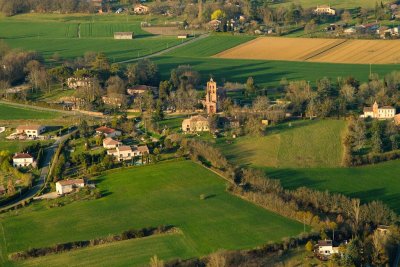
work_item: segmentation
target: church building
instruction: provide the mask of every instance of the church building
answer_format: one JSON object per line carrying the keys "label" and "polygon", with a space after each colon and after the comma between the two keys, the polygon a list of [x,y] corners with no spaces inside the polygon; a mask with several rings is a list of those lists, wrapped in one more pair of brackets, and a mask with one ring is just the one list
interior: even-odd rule
{"label": "church building", "polygon": [[221,89],[218,88],[216,82],[211,78],[209,82],[207,82],[206,94],[206,98],[204,104],[208,115],[213,114],[220,112],[221,108],[222,101],[224,100],[225,96],[225,91]]}

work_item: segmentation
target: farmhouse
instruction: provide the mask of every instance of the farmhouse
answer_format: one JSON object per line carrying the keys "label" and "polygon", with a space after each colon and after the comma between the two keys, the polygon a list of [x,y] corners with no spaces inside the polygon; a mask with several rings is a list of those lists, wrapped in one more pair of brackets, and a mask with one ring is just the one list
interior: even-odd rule
{"label": "farmhouse", "polygon": [[119,141],[113,139],[109,137],[103,140],[103,147],[107,149],[115,149],[117,147],[122,145],[123,144]]}
{"label": "farmhouse", "polygon": [[13,166],[18,168],[19,167],[27,167],[29,166],[36,167],[36,163],[31,155],[27,153],[16,153],[13,157]]}
{"label": "farmhouse", "polygon": [[134,35],[134,33],[132,32],[115,32],[114,35],[114,39],[124,39],[126,40],[133,39]]}
{"label": "farmhouse", "polygon": [[198,132],[209,131],[209,124],[208,120],[204,117],[200,115],[196,115],[198,116],[193,116],[190,118],[183,120],[182,125],[182,131],[185,132]]}
{"label": "farmhouse", "polygon": [[134,9],[134,13],[137,14],[147,14],[149,11],[149,7],[145,6],[141,4],[139,4],[135,6]]}
{"label": "farmhouse", "polygon": [[75,179],[71,180],[66,180],[58,181],[56,184],[56,190],[57,194],[61,195],[72,192],[74,189],[79,188],[83,188],[85,185],[85,181],[82,179]]}
{"label": "farmhouse", "polygon": [[106,137],[114,137],[119,136],[121,135],[121,131],[116,130],[112,128],[110,128],[106,126],[102,126],[98,128],[96,128],[96,134],[100,135],[104,135]]}
{"label": "farmhouse", "polygon": [[102,96],[102,100],[104,104],[120,108],[122,106],[124,98],[125,95],[119,94],[121,95],[115,94],[112,96]]}
{"label": "farmhouse", "polygon": [[225,91],[221,89],[218,88],[216,82],[211,78],[209,82],[207,82],[206,94],[206,98],[204,104],[206,108],[207,112],[207,114],[214,114],[220,111],[221,104],[223,100],[225,97]]}
{"label": "farmhouse", "polygon": [[314,11],[315,14],[320,15],[328,15],[335,16],[336,14],[336,10],[327,5],[320,5],[322,6],[317,6],[317,7]]}
{"label": "farmhouse", "polygon": [[369,118],[384,119],[391,119],[395,117],[396,110],[394,107],[390,106],[379,107],[376,101],[375,101],[372,107],[365,107],[364,110],[364,114],[360,116],[364,118],[366,118],[371,117]]}
{"label": "farmhouse", "polygon": [[75,77],[71,77],[67,79],[67,86],[72,89],[77,89],[83,87],[88,87],[92,85],[92,79],[87,77],[77,78]]}
{"label": "farmhouse", "polygon": [[16,128],[16,134],[19,135],[25,135],[28,137],[32,138],[36,138],[41,134],[45,132],[45,127],[40,125],[21,125]]}
{"label": "farmhouse", "polygon": [[339,252],[338,249],[338,247],[334,247],[333,244],[332,240],[319,240],[317,246],[317,252],[319,255],[326,256],[330,256]]}

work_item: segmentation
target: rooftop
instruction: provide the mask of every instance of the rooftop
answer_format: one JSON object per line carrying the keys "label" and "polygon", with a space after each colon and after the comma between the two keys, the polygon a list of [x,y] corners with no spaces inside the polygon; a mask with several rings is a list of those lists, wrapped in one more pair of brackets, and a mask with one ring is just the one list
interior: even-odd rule
{"label": "rooftop", "polygon": [[56,182],[58,183],[62,186],[72,185],[79,184],[84,184],[84,180],[82,179],[73,179],[69,180],[63,180]]}
{"label": "rooftop", "polygon": [[29,158],[33,158],[30,154],[26,153],[16,153],[13,157],[13,159],[18,159]]}
{"label": "rooftop", "polygon": [[115,132],[115,129],[107,127],[108,126],[102,126],[98,128],[97,127],[96,132],[106,133],[104,134],[109,134]]}

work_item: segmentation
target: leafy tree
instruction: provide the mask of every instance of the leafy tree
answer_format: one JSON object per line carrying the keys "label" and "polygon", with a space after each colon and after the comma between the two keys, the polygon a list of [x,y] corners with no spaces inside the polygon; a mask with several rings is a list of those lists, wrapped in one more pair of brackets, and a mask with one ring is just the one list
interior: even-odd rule
{"label": "leafy tree", "polygon": [[8,196],[13,196],[15,193],[16,192],[13,181],[10,178],[8,181],[7,188],[7,192]]}
{"label": "leafy tree", "polygon": [[150,260],[150,267],[163,267],[165,266],[164,261],[163,261],[159,259],[158,258],[155,254]]}
{"label": "leafy tree", "polygon": [[246,88],[245,86],[246,91],[246,95],[254,94],[256,90],[256,87],[253,77],[248,77],[247,81],[246,82]]}
{"label": "leafy tree", "polygon": [[211,20],[220,20],[225,18],[226,16],[225,12],[220,9],[218,9],[214,11],[211,15]]}
{"label": "leafy tree", "polygon": [[313,251],[313,246],[314,248],[313,242],[310,240],[306,243],[305,247],[306,251],[311,252]]}

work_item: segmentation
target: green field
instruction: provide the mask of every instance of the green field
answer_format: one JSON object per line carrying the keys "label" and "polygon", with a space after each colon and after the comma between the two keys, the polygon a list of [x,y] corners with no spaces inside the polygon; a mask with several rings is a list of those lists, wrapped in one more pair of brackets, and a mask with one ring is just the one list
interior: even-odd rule
{"label": "green field", "polygon": [[304,120],[281,124],[275,127],[267,127],[267,136],[259,137],[240,137],[234,140],[232,144],[222,142],[219,144],[224,154],[227,154],[228,159],[238,164],[250,165],[254,167],[331,167],[340,166],[342,155],[341,135],[345,127],[345,122],[340,120]]}
{"label": "green field", "polygon": [[47,119],[51,119],[59,117],[60,113],[57,113],[49,111],[43,111],[32,109],[25,108],[17,106],[0,103],[0,120],[4,120],[8,121],[13,120],[24,120]]}
{"label": "green field", "polygon": [[[113,233],[119,233],[127,229],[161,225],[172,225],[181,229],[185,238],[186,246],[190,246],[191,256],[203,255],[220,248],[230,249],[243,248],[250,248],[274,240],[279,240],[283,237],[296,235],[302,231],[301,224],[265,210],[231,195],[225,191],[225,182],[214,174],[202,167],[189,161],[181,161],[123,170],[98,178],[98,186],[104,195],[101,199],[74,203],[58,208],[48,209],[40,205],[34,205],[22,211],[17,215],[10,214],[2,215],[1,222],[5,234],[0,239],[4,259],[8,253],[26,249],[30,247],[40,247],[62,242],[87,239],[104,236]],[[202,193],[208,196],[204,201],[199,198]]]}
{"label": "green field", "polygon": [[[73,15],[67,16],[53,15],[20,15],[9,18],[0,18],[0,39],[3,39],[11,48],[20,48],[26,50],[33,50],[41,53],[47,60],[56,53],[63,59],[72,59],[83,55],[86,51],[102,52],[106,54],[112,62],[122,61],[154,53],[161,50],[171,47],[182,42],[175,37],[154,36],[140,28],[140,23],[143,17],[128,17],[128,21],[125,20],[126,16],[105,16]],[[121,31],[133,31],[135,36],[134,40],[113,40],[113,33]]]}
{"label": "green field", "polygon": [[399,179],[400,167],[400,161],[396,160],[378,164],[360,167],[348,168],[265,168],[269,177],[280,179],[284,187],[289,188],[296,188],[301,186],[305,186],[320,190],[328,190],[332,192],[339,192],[350,196],[359,198],[365,202],[376,200],[381,200],[397,212],[400,213],[400,183]]}
{"label": "green field", "polygon": [[143,266],[148,264],[151,257],[157,254],[158,258],[166,259],[179,258],[185,259],[197,254],[196,251],[191,248],[184,235],[178,234],[171,235],[153,236],[140,239],[136,239],[118,242],[79,250],[68,253],[37,258],[16,264],[13,266],[21,266],[25,267],[42,266],[62,267],[67,266],[125,266]]}

